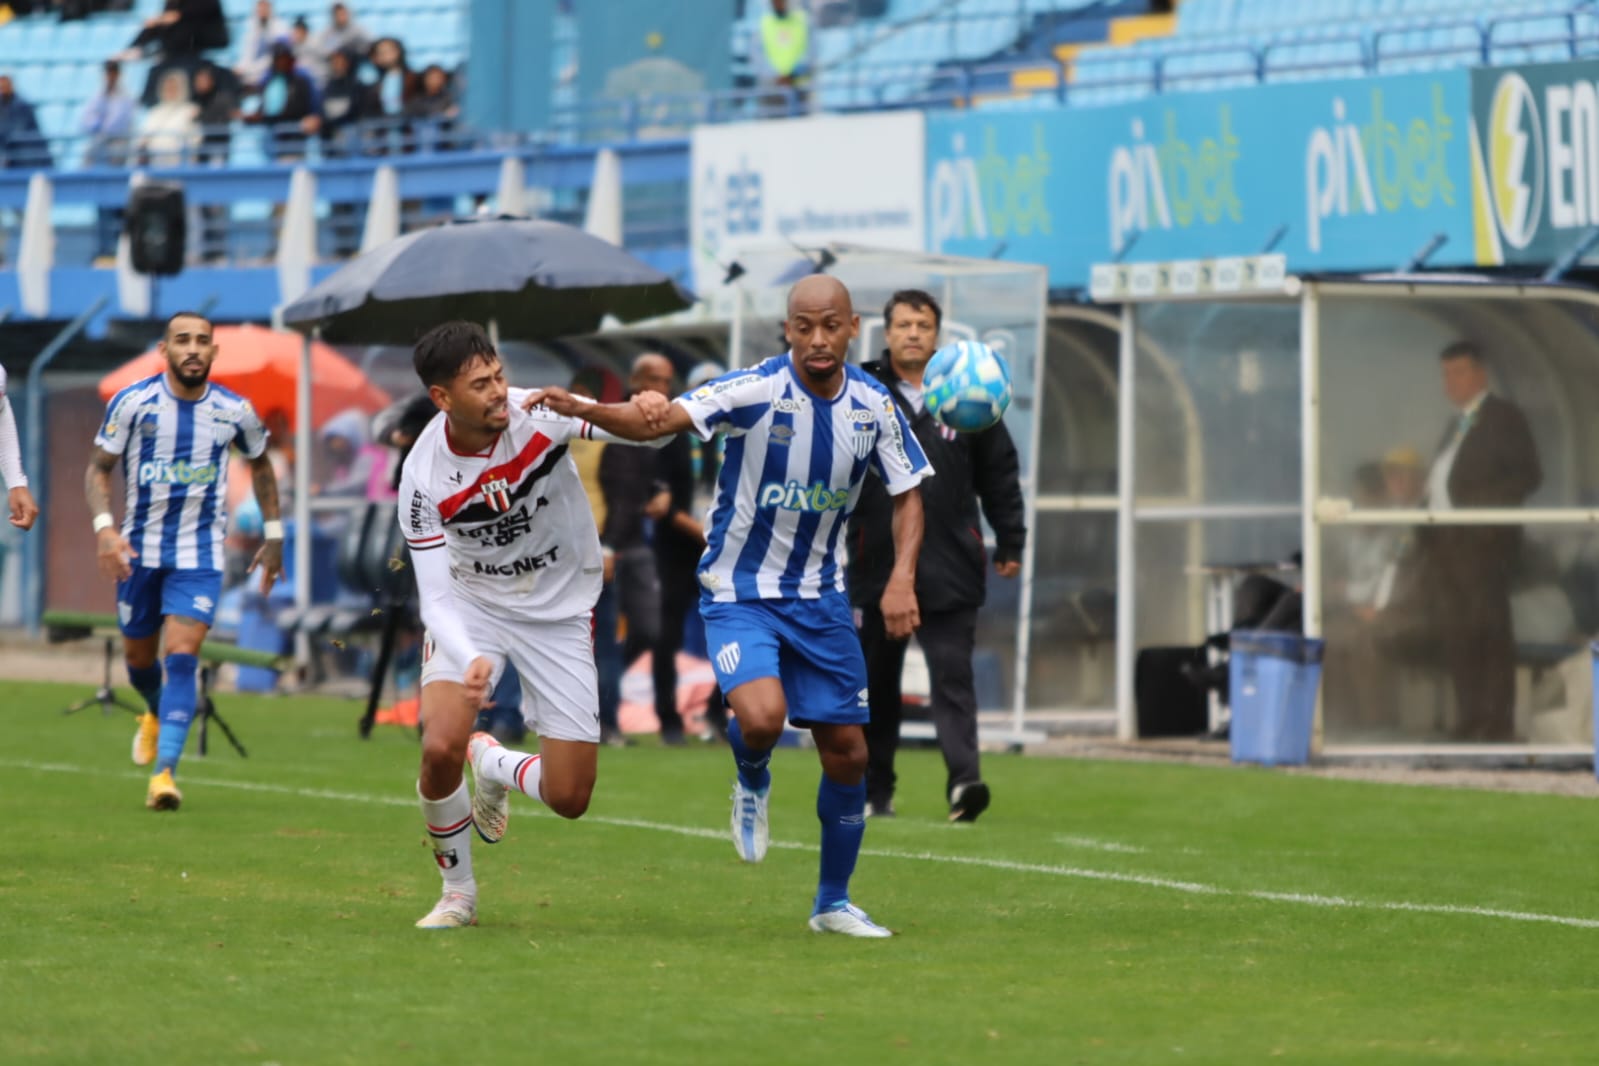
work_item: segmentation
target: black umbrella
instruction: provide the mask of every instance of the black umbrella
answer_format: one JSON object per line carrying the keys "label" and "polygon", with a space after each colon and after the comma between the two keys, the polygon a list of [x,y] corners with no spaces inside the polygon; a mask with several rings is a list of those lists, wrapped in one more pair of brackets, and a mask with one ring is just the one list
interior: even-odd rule
{"label": "black umbrella", "polygon": [[571,226],[548,221],[503,217],[456,221],[401,237],[347,263],[284,309],[284,323],[303,332],[319,326],[324,341],[411,344],[431,327],[452,318],[495,324],[500,337],[539,341],[595,331],[607,314],[628,322],[681,310],[692,304],[694,297],[669,277],[614,245]]}

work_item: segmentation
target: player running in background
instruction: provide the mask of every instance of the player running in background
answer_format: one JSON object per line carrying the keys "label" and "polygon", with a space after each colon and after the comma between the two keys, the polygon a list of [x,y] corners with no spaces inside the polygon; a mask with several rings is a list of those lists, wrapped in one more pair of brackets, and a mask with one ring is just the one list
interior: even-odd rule
{"label": "player running in background", "polygon": [[791,351],[712,381],[672,402],[644,393],[630,404],[587,407],[560,390],[550,389],[531,398],[632,440],[691,430],[703,439],[725,431],[726,450],[699,570],[707,642],[719,682],[735,714],[727,732],[739,769],[733,797],[732,832],[737,852],[745,862],[760,862],[767,848],[771,753],[787,719],[812,731],[823,769],[815,806],[821,825],[820,877],[809,928],[861,937],[891,936],[851,902],[848,888],[863,839],[868,698],[864,661],[845,590],[843,532],[869,466],[874,467],[894,500],[895,567],[880,601],[886,628],[900,640],[919,624],[913,581],[923,528],[919,483],[933,471],[884,385],[844,361],[860,325],[847,289],[834,278],[818,275],[801,280],[790,292],[784,331]]}
{"label": "player running in background", "polygon": [[23,467],[21,450],[14,416],[6,394],[7,377],[4,368],[0,366],[0,480],[7,488],[9,520],[12,525],[25,531],[31,528],[38,516],[39,509],[31,493]]}
{"label": "player running in background", "polygon": [[[528,391],[508,388],[499,356],[481,327],[454,321],[432,329],[414,348],[414,367],[440,411],[419,436],[402,469],[398,514],[417,581],[426,634],[421,681],[422,757],[417,792],[443,883],[443,896],[417,927],[451,928],[475,924],[477,896],[468,831],[474,826],[485,843],[496,843],[505,833],[512,787],[541,802],[558,815],[575,820],[586,811],[595,782],[600,734],[598,687],[593,651],[592,612],[601,590],[603,559],[593,516],[567,441],[600,437],[588,423],[543,409],[524,410]],[[523,719],[540,737],[539,755],[506,749],[485,732],[472,733],[474,720],[507,664],[521,675]],[[463,765],[469,758],[474,772],[470,796],[463,781]]]}
{"label": "player running in background", "polygon": [[[86,474],[86,493],[96,533],[100,572],[117,581],[117,608],[130,681],[148,704],[133,741],[133,762],[156,767],[147,787],[146,806],[158,810],[177,810],[182,798],[173,778],[197,707],[198,653],[211,625],[222,587],[229,446],[237,446],[249,460],[254,493],[262,514],[264,541],[250,568],[260,567],[263,594],[282,572],[283,532],[275,474],[266,453],[268,433],[248,400],[207,380],[217,352],[211,323],[198,313],[180,312],[169,318],[159,349],[167,360],[166,370],[122,389],[109,402]],[[111,512],[111,471],[121,463],[127,491],[120,530]],[[157,654],[164,643],[165,659],[158,665]]]}

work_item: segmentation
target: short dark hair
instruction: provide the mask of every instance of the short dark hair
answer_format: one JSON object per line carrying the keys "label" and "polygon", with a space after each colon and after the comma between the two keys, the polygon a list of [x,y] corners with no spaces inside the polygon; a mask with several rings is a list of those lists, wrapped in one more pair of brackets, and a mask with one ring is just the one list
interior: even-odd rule
{"label": "short dark hair", "polygon": [[435,327],[429,331],[416,343],[413,353],[413,365],[424,386],[446,386],[469,364],[479,358],[498,360],[498,355],[486,332],[475,323],[463,321],[451,321]]}
{"label": "short dark hair", "polygon": [[1458,359],[1469,359],[1479,364],[1484,362],[1482,354],[1476,343],[1468,340],[1460,340],[1447,345],[1440,353],[1440,360],[1447,361]]}
{"label": "short dark hair", "polygon": [[170,315],[166,322],[163,332],[163,338],[170,333],[173,323],[180,318],[194,318],[205,322],[208,328],[214,331],[215,326],[208,316],[199,312],[190,310],[180,310]]}
{"label": "short dark hair", "polygon": [[931,294],[919,289],[906,289],[894,292],[885,305],[883,314],[885,330],[891,325],[893,310],[900,305],[907,305],[916,311],[930,310],[935,320],[935,328],[941,328],[942,318],[942,309]]}

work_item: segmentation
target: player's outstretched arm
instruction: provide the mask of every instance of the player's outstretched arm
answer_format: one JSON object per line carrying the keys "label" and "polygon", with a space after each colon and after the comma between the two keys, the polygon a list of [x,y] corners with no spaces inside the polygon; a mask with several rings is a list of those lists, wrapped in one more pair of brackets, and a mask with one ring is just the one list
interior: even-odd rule
{"label": "player's outstretched arm", "polygon": [[22,463],[21,449],[13,412],[4,394],[0,390],[0,478],[8,488],[9,519],[12,525],[25,531],[31,528],[38,517],[39,509],[29,487]]}
{"label": "player's outstretched arm", "polygon": [[85,474],[85,492],[90,511],[94,518],[97,548],[97,562],[102,575],[119,582],[132,574],[131,560],[138,555],[117,527],[111,513],[111,472],[119,461],[120,457],[97,446],[92,455]]}
{"label": "player's outstretched arm", "polygon": [[283,567],[284,528],[281,518],[280,501],[274,468],[268,455],[264,453],[249,460],[253,491],[263,519],[264,542],[253,558],[248,573],[260,567],[262,572],[260,590],[263,595],[268,594],[273,584],[281,577]]}
{"label": "player's outstretched arm", "polygon": [[915,588],[916,569],[924,530],[924,518],[920,486],[909,489],[895,496],[892,528],[895,547],[895,564],[879,604],[888,635],[895,640],[908,638],[920,624]]}
{"label": "player's outstretched arm", "polygon": [[657,440],[692,428],[692,420],[682,406],[657,393],[641,392],[623,404],[600,404],[573,395],[558,386],[530,392],[522,402],[526,411],[541,405],[563,416],[581,419],[601,430],[623,440],[638,442]]}

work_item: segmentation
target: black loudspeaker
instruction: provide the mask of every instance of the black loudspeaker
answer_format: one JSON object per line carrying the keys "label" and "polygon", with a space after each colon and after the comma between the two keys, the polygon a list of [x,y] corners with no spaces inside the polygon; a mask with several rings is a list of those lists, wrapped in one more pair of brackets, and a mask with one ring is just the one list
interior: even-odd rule
{"label": "black loudspeaker", "polygon": [[1206,667],[1205,650],[1201,647],[1153,647],[1140,650],[1135,663],[1135,701],[1138,736],[1142,738],[1168,736],[1196,736],[1207,732],[1209,714],[1206,693],[1185,674],[1185,666],[1189,672]]}
{"label": "black loudspeaker", "polygon": [[125,215],[125,228],[129,237],[132,267],[137,273],[151,275],[175,275],[181,273],[184,267],[187,234],[185,197],[181,186],[146,183],[131,191]]}

